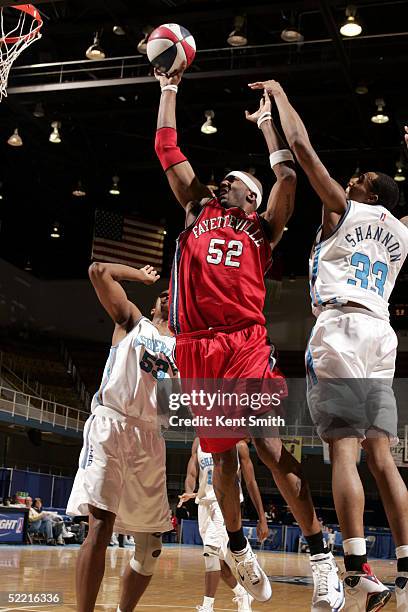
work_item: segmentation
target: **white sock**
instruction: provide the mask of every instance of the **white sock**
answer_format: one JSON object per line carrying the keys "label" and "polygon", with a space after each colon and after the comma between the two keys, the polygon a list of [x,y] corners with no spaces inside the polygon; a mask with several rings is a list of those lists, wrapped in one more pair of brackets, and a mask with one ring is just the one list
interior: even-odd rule
{"label": "white sock", "polygon": [[203,607],[209,607],[213,608],[214,603],[215,599],[211,597],[204,596],[203,603]]}
{"label": "white sock", "polygon": [[232,590],[236,596],[241,596],[245,594],[246,592],[243,586],[238,583],[237,584]]}
{"label": "white sock", "polygon": [[118,605],[116,612],[121,612],[120,608]]}
{"label": "white sock", "polygon": [[352,555],[361,556],[366,555],[366,542],[364,538],[360,538],[356,537],[357,538],[350,538],[343,541],[343,548],[345,556]]}
{"label": "white sock", "polygon": [[396,554],[397,560],[403,558],[408,557],[408,545],[401,545],[403,546],[396,547]]}

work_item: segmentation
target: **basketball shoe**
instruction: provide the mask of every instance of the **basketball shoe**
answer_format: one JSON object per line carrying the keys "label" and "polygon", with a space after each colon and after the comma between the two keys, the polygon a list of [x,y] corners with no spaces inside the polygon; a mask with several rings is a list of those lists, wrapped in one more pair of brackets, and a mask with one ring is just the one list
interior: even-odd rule
{"label": "basketball shoe", "polygon": [[199,612],[213,612],[213,606],[208,606],[198,605],[197,607],[196,605],[196,610]]}
{"label": "basketball shoe", "polygon": [[248,540],[247,545],[244,550],[237,552],[230,551],[233,562],[233,570],[237,580],[254,599],[260,602],[268,601],[272,596],[272,588],[267,576],[260,566],[256,556],[253,552]]}
{"label": "basketball shoe", "polygon": [[408,609],[408,572],[398,572],[395,583],[395,589],[397,605],[396,612],[406,612]]}
{"label": "basketball shoe", "polygon": [[343,584],[339,578],[337,565],[331,552],[312,555],[310,559],[313,575],[314,587],[311,612],[321,612],[325,610],[329,612],[338,612],[344,608],[345,601]]}
{"label": "basketball shoe", "polygon": [[237,595],[239,596],[234,597],[232,601],[237,604],[237,612],[252,612],[252,607],[251,605],[254,598],[248,593],[246,591],[241,595]]}
{"label": "basketball shoe", "polygon": [[346,572],[344,579],[346,598],[345,612],[376,612],[382,609],[390,599],[392,593],[376,578],[368,564],[363,564],[363,573],[357,572]]}

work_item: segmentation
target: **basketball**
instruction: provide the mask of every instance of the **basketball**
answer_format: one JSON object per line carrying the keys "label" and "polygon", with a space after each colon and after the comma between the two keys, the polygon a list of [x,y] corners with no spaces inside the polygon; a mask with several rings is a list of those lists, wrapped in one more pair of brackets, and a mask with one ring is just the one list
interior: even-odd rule
{"label": "basketball", "polygon": [[195,56],[196,49],[195,40],[189,31],[184,27],[174,23],[160,25],[150,35],[147,45],[147,53],[150,63],[161,72],[166,74],[170,74],[180,69],[181,65],[186,62],[188,67],[192,62]]}

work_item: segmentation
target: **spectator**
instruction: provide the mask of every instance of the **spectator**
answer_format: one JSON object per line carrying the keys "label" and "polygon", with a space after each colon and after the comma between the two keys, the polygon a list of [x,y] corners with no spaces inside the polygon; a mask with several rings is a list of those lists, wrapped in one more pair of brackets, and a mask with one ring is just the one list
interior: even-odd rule
{"label": "spectator", "polygon": [[32,498],[27,496],[26,501],[26,506],[29,510],[29,522],[28,533],[30,534],[41,533],[45,536],[47,541],[47,545],[55,546],[56,542],[53,536],[52,522],[50,518],[44,515],[47,513],[39,512],[32,507]]}
{"label": "spectator", "polygon": [[62,533],[63,533],[63,520],[55,513],[49,513],[43,511],[43,506],[41,498],[38,497],[34,499],[33,508],[36,512],[43,515],[43,518],[49,518],[52,522],[53,537],[56,541],[57,545],[63,545],[65,544]]}

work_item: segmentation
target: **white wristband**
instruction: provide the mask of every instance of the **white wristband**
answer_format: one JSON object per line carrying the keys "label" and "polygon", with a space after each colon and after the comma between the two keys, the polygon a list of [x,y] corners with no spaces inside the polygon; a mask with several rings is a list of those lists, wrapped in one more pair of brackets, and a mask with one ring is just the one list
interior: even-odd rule
{"label": "white wristband", "polygon": [[267,111],[263,113],[262,113],[260,117],[258,118],[257,123],[258,128],[260,128],[261,125],[264,121],[271,120],[271,112]]}
{"label": "white wristband", "polygon": [[294,158],[290,150],[286,149],[282,149],[284,150],[279,150],[274,152],[270,154],[269,158],[271,167],[273,168],[276,164],[286,161],[290,161],[294,162]]}
{"label": "white wristband", "polygon": [[170,84],[163,86],[161,89],[162,92],[167,91],[174,91],[176,94],[178,91],[178,86],[173,84]]}

